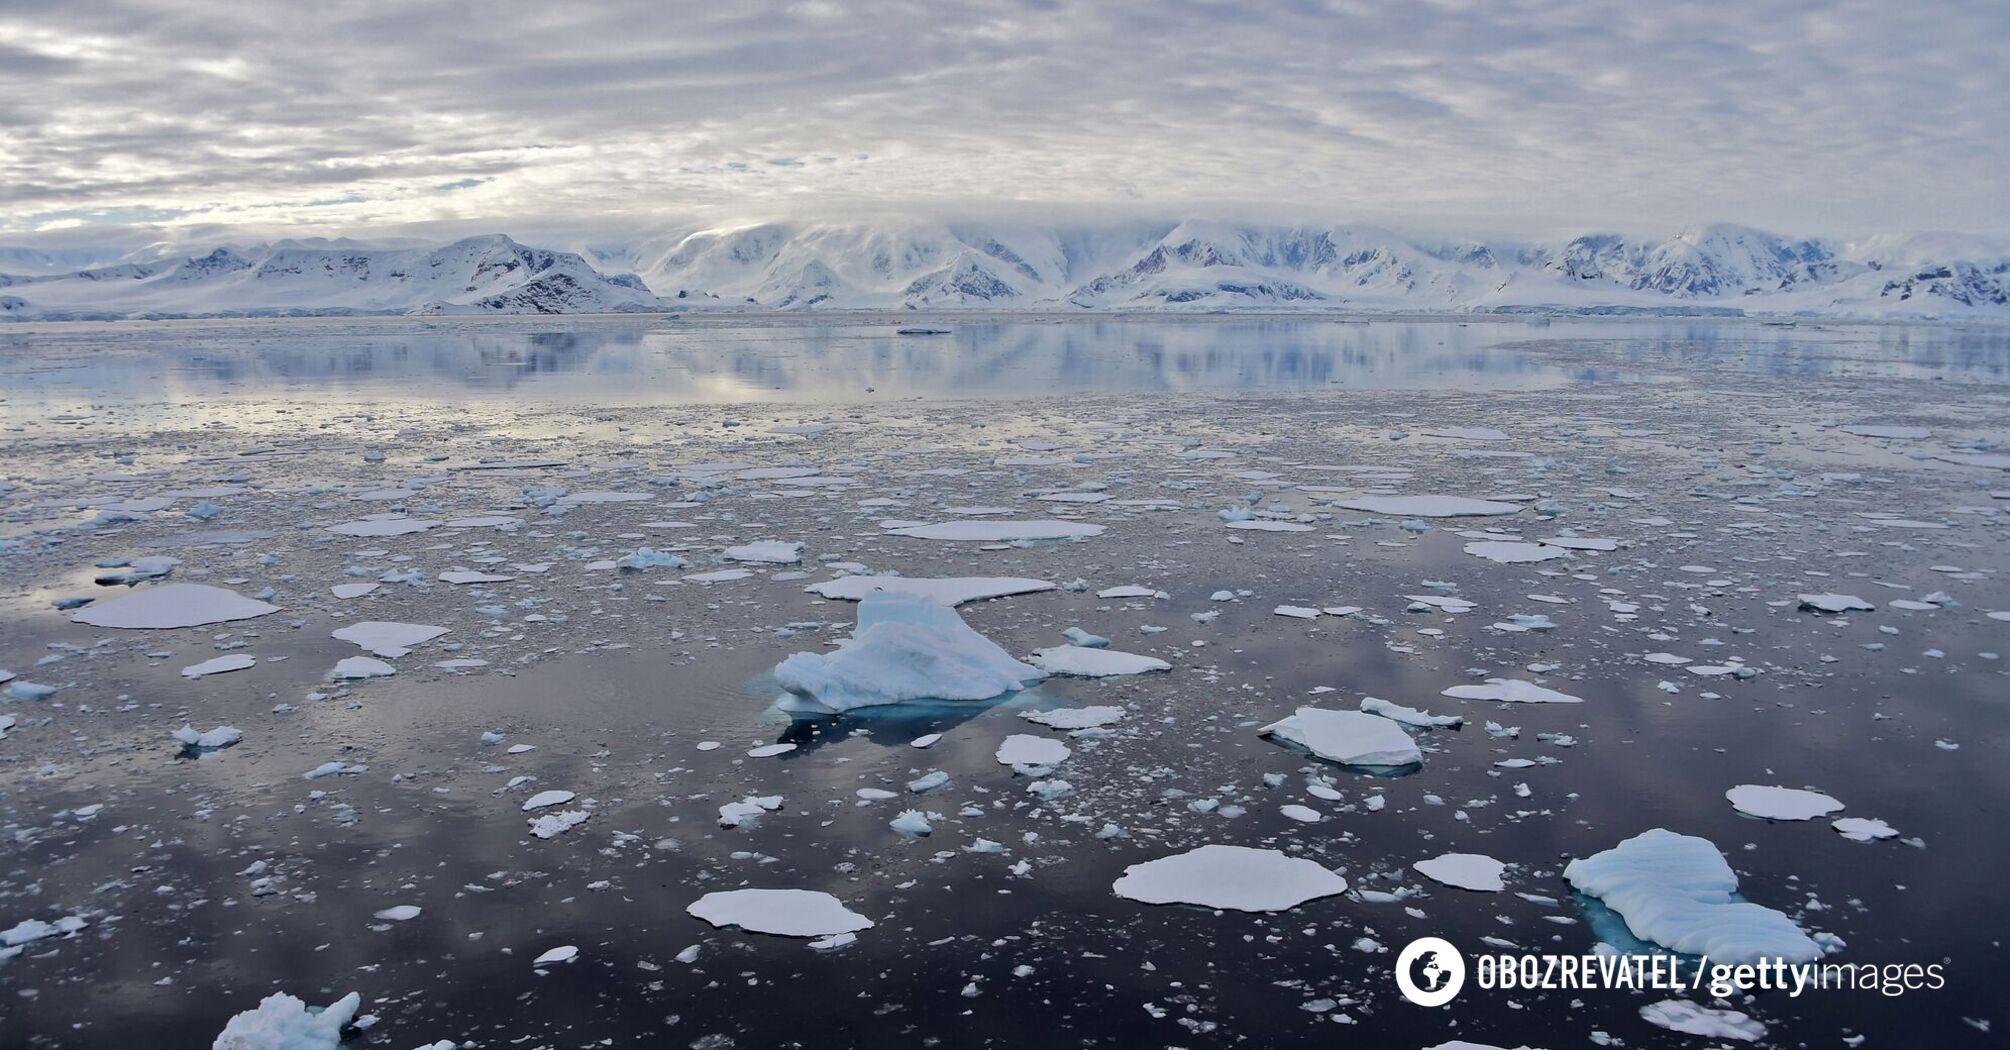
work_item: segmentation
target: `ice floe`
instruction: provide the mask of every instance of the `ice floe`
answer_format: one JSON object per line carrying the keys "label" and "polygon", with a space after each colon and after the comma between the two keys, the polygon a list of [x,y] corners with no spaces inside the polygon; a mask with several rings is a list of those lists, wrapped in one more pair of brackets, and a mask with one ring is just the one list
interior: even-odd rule
{"label": "ice floe", "polygon": [[1477,892],[1501,892],[1504,888],[1505,863],[1486,855],[1469,853],[1445,853],[1436,857],[1414,863],[1412,867],[1421,874],[1446,885]]}
{"label": "ice floe", "polygon": [[1828,795],[1813,791],[1775,786],[1744,784],[1726,790],[1725,796],[1737,811],[1745,815],[1772,820],[1798,821],[1815,819],[1844,809],[1844,804]]}
{"label": "ice floe", "polygon": [[256,665],[255,658],[247,654],[231,654],[213,658],[181,669],[180,674],[183,678],[198,679],[212,675],[247,669]]}
{"label": "ice floe", "polygon": [[1094,728],[1109,725],[1123,718],[1126,712],[1124,708],[1113,706],[1089,706],[1077,708],[1062,708],[1040,711],[1021,712],[1021,718],[1060,730],[1076,730]]}
{"label": "ice floe", "polygon": [[1483,683],[1454,686],[1442,691],[1442,695],[1458,699],[1496,701],[1510,703],[1581,703],[1582,699],[1520,679],[1490,678]]}
{"label": "ice floe", "polygon": [[1078,522],[1043,520],[1019,521],[995,520],[971,520],[917,525],[890,529],[891,535],[938,540],[988,542],[1011,542],[1089,538],[1101,535],[1105,530],[1105,526]]}
{"label": "ice floe", "polygon": [[1449,495],[1413,495],[1409,496],[1364,496],[1338,501],[1335,505],[1344,509],[1400,517],[1438,518],[1472,516],[1479,517],[1516,514],[1524,508],[1519,504]]}
{"label": "ice floe", "polygon": [[121,629],[163,629],[192,627],[257,618],[280,610],[278,606],[243,596],[224,588],[193,583],[170,583],[150,587],[81,609],[70,617],[73,622],[99,627]]}
{"label": "ice floe", "polygon": [[1362,712],[1299,707],[1294,714],[1257,730],[1258,734],[1300,746],[1318,757],[1346,765],[1369,767],[1401,767],[1422,763],[1422,753],[1408,734],[1393,720]]}
{"label": "ice floe", "polygon": [[1056,766],[1070,757],[1071,749],[1061,741],[1029,734],[1013,734],[1005,738],[997,748],[994,757],[998,763],[1013,767],[1014,771],[1023,772]]}
{"label": "ice floe", "polygon": [[1346,879],[1312,860],[1292,857],[1280,851],[1212,843],[1178,854],[1128,866],[1111,887],[1118,896],[1148,904],[1185,904],[1216,909],[1252,912],[1277,912],[1291,909],[1312,900],[1346,892]]}
{"label": "ice floe", "polygon": [[1055,590],[1055,584],[1047,581],[1013,577],[963,577],[931,578],[882,575],[841,577],[809,585],[806,590],[831,599],[857,601],[876,590],[922,596],[946,606],[957,606],[968,602],[1021,594]]}
{"label": "ice floe", "polygon": [[1674,1032],[1711,1038],[1753,1041],[1763,1038],[1767,1030],[1765,1025],[1739,1010],[1709,1008],[1686,1000],[1669,999],[1641,1006],[1639,1012],[1642,1018],[1655,1026]]}
{"label": "ice floe", "polygon": [[751,932],[794,937],[827,937],[871,928],[874,924],[870,919],[849,909],[837,898],[829,893],[797,889],[739,889],[708,893],[687,907],[688,913],[717,927],[737,927]]}
{"label": "ice floe", "polygon": [[1036,650],[1029,663],[1048,674],[1081,677],[1103,677],[1129,675],[1170,669],[1171,665],[1164,660],[1142,655],[1076,645],[1065,645]]}
{"label": "ice floe", "polygon": [[448,627],[381,621],[363,621],[331,632],[334,638],[352,643],[377,656],[394,659],[407,655],[413,647],[448,633]]}

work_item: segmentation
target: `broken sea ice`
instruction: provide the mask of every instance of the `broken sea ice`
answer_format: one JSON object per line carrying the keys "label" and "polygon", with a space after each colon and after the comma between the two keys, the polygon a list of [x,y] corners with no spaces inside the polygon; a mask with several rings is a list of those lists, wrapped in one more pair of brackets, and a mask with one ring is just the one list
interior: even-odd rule
{"label": "broken sea ice", "polygon": [[1021,662],[965,624],[956,612],[927,596],[885,591],[865,594],[859,604],[858,623],[852,638],[833,654],[797,653],[784,660],[773,670],[776,678],[798,707],[833,712],[926,699],[978,701],[995,698],[1046,677],[1044,671]]}

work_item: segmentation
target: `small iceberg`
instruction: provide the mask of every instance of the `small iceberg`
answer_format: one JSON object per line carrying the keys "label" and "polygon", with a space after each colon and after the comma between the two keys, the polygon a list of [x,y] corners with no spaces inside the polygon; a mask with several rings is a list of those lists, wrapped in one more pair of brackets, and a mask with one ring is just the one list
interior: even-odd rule
{"label": "small iceberg", "polygon": [[342,1029],[354,1020],[361,1005],[360,994],[352,992],[324,1008],[313,1008],[294,996],[278,993],[266,997],[256,1008],[233,1016],[213,1042],[212,1050],[338,1050]]}
{"label": "small iceberg", "polygon": [[1737,965],[1769,961],[1806,962],[1821,958],[1824,950],[1784,913],[1736,898],[1738,879],[1718,849],[1708,840],[1655,828],[1592,856],[1571,861],[1564,869],[1564,876],[1577,891],[1598,899],[1622,918],[1634,936],[1683,954],[1708,957],[1712,962]]}
{"label": "small iceberg", "polygon": [[796,937],[828,937],[856,932],[874,926],[871,920],[849,909],[837,898],[828,893],[795,889],[741,889],[708,893],[687,907],[688,913],[717,927],[737,926],[749,932]]}
{"label": "small iceberg", "polygon": [[854,636],[833,654],[799,653],[786,658],[773,670],[777,680],[803,709],[834,712],[927,699],[971,701],[987,700],[1018,690],[1045,677],[1043,670],[1023,663],[964,623],[955,611],[930,597],[908,593],[879,591],[862,596]]}

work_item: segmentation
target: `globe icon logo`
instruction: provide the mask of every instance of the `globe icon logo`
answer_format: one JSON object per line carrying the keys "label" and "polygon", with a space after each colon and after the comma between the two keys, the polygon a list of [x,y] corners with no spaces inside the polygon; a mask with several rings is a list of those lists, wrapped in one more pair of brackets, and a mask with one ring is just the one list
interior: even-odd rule
{"label": "globe icon logo", "polygon": [[1445,1005],[1454,999],[1464,984],[1466,966],[1463,957],[1454,946],[1441,938],[1425,937],[1412,941],[1398,955],[1395,975],[1398,988],[1406,999],[1420,1006],[1433,1007]]}

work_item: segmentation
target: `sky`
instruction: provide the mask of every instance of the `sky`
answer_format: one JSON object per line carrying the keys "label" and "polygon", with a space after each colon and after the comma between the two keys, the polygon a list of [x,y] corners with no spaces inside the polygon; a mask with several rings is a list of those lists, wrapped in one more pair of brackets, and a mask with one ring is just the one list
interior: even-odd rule
{"label": "sky", "polygon": [[961,215],[993,211],[1182,214],[1378,222],[1411,229],[1523,234],[1602,229],[1655,233],[1720,219],[1794,233],[2010,232],[2010,11],[2004,0],[1622,0],[1095,0],[625,2],[338,0],[252,4],[233,0],[0,0],[0,242],[83,238],[137,228],[291,236],[362,236],[472,230],[623,230],[657,223],[892,211]]}

